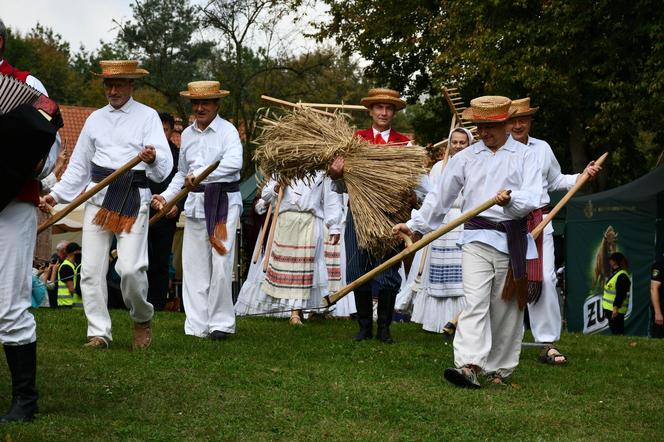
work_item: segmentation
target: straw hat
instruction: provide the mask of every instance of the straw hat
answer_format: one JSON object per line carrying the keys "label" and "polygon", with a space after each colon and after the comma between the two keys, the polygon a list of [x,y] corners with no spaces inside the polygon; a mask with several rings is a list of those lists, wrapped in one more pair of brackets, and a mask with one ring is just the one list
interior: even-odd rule
{"label": "straw hat", "polygon": [[396,112],[406,107],[406,102],[401,99],[399,92],[386,88],[373,88],[369,90],[368,97],[361,98],[361,104],[369,109],[373,104],[380,103],[393,104]]}
{"label": "straw hat", "polygon": [[477,124],[488,123],[498,123],[507,121],[511,116],[513,112],[510,108],[511,102],[509,98],[501,96],[483,96],[471,100],[470,107],[464,110],[462,114],[463,119]]}
{"label": "straw hat", "polygon": [[97,76],[104,78],[115,78],[134,79],[149,75],[148,71],[144,69],[138,68],[138,61],[132,60],[100,60],[101,73],[93,73]]}
{"label": "straw hat", "polygon": [[231,93],[226,90],[220,90],[220,82],[216,81],[196,81],[188,83],[188,91],[181,91],[180,95],[189,99],[213,99],[227,96]]}
{"label": "straw hat", "polygon": [[538,111],[539,107],[531,108],[530,105],[530,97],[514,100],[513,100],[509,109],[514,111],[512,118],[518,117],[529,116],[533,115]]}

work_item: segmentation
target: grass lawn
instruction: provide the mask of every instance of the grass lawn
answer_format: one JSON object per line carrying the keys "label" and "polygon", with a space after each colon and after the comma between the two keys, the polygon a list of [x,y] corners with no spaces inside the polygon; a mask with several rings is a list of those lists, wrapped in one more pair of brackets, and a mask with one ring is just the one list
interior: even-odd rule
{"label": "grass lawn", "polygon": [[[664,340],[565,334],[560,345],[570,358],[569,366],[551,368],[536,361],[537,349],[523,349],[520,366],[508,387],[488,386],[480,390],[460,390],[444,381],[441,369],[452,364],[452,348],[438,335],[428,334],[412,323],[393,325],[394,346],[373,342],[353,343],[354,322],[330,320],[307,323],[303,328],[291,328],[285,320],[240,318],[235,337],[225,342],[213,342],[183,335],[183,314],[160,313],[155,317],[153,347],[141,353],[131,353],[131,323],[126,312],[113,310],[114,342],[108,351],[83,350],[86,322],[82,311],[54,311],[45,309],[35,312],[38,324],[38,386],[41,394],[39,418],[33,424],[7,424],[0,426],[0,436],[7,440],[87,440],[351,440],[664,440]],[[9,374],[3,362],[0,377],[0,407],[7,407],[10,395]]]}

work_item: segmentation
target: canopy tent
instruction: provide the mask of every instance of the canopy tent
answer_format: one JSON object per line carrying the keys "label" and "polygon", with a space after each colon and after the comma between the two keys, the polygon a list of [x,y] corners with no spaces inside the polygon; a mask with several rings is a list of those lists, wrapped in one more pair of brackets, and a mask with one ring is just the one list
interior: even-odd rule
{"label": "canopy tent", "polygon": [[242,196],[243,204],[242,221],[244,222],[248,216],[249,212],[251,209],[253,202],[257,189],[257,179],[256,174],[252,174],[249,178],[240,183],[240,191]]}
{"label": "canopy tent", "polygon": [[601,307],[603,287],[610,270],[608,266],[608,256],[615,251],[623,253],[629,262],[632,282],[631,299],[625,323],[625,333],[632,335],[647,335],[648,330],[650,295],[650,266],[664,244],[664,165],[630,183],[604,192],[572,199],[568,204],[565,230],[566,254],[566,284],[568,296],[568,330],[588,333],[603,332],[607,330],[608,324]]}

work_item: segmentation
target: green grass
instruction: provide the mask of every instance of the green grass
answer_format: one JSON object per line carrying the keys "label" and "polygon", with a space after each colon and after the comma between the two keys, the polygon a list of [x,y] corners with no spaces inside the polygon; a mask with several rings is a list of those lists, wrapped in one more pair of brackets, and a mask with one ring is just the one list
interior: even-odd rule
{"label": "green grass", "polygon": [[[425,333],[415,324],[393,325],[394,346],[373,342],[353,343],[349,338],[356,330],[353,322],[332,320],[306,323],[304,328],[291,328],[285,320],[240,318],[235,337],[225,342],[212,342],[183,335],[183,314],[159,313],[154,320],[155,340],[146,352],[130,353],[131,323],[126,312],[113,310],[114,341],[109,351],[82,350],[86,326],[83,311],[35,311],[38,324],[38,384],[41,396],[39,418],[34,423],[0,425],[0,435],[7,440],[276,440],[661,440],[664,436],[664,340],[565,334],[560,345],[570,358],[568,367],[548,367],[536,361],[537,349],[523,349],[520,365],[508,387],[491,386],[475,391],[457,389],[444,381],[441,370],[452,363],[452,348],[438,335]],[[11,383],[5,364],[0,364],[0,407],[7,407]]]}

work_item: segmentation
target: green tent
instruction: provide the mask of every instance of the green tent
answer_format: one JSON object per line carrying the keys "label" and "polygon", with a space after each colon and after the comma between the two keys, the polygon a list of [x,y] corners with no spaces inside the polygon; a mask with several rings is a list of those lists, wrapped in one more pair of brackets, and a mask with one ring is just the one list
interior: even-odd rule
{"label": "green tent", "polygon": [[240,191],[242,196],[243,204],[242,220],[245,221],[249,213],[252,208],[252,204],[257,190],[257,178],[255,173],[248,178],[240,183]]}
{"label": "green tent", "polygon": [[607,332],[608,324],[601,307],[601,298],[608,271],[608,255],[616,250],[623,253],[629,262],[632,284],[630,303],[625,323],[626,335],[647,335],[648,330],[650,295],[650,267],[658,252],[662,251],[664,232],[664,165],[651,172],[628,184],[600,193],[574,198],[568,203],[565,230],[567,307],[568,327],[569,331],[582,331],[586,333]]}

